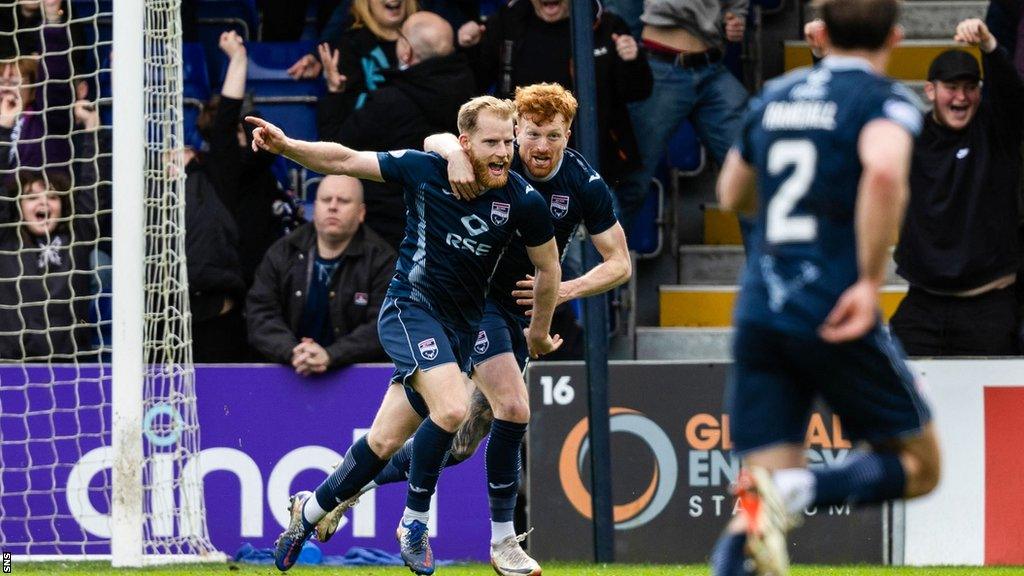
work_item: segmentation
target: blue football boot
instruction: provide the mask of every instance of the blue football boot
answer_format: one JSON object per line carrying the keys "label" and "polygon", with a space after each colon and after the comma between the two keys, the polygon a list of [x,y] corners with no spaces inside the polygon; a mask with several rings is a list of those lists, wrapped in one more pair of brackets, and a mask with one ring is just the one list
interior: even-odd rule
{"label": "blue football boot", "polygon": [[401,556],[407,567],[417,575],[428,576],[434,574],[434,561],[430,545],[427,525],[417,520],[413,520],[408,524],[401,522],[395,534],[400,544]]}
{"label": "blue football boot", "polygon": [[288,527],[275,542],[274,558],[276,567],[282,572],[290,569],[296,562],[305,542],[309,539],[314,530],[314,526],[307,526],[303,518],[303,506],[307,499],[314,496],[312,492],[302,490],[291,497],[289,506],[290,520]]}

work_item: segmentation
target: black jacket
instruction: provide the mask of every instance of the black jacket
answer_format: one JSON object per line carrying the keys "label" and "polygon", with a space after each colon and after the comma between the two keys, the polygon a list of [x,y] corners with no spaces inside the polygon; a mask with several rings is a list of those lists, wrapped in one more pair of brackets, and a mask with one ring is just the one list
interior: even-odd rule
{"label": "black jacket", "polygon": [[232,217],[222,203],[205,167],[197,160],[193,160],[186,166],[185,197],[185,232],[187,267],[190,299],[194,321],[199,322],[219,315],[226,298],[241,302],[245,294],[245,286],[238,249],[238,232]]}
{"label": "black jacket", "polygon": [[[530,0],[515,0],[488,19],[481,43],[470,52],[479,92],[486,91],[494,84],[498,97],[512,98],[516,87],[542,82],[556,82],[574,90],[570,19],[548,24],[537,17]],[[612,34],[629,35],[631,30],[618,15],[599,11],[594,24],[594,53],[600,156],[600,171],[609,184],[614,184],[625,174],[641,166],[639,152],[626,104],[648,98],[653,88],[653,76],[642,49],[635,60],[627,62],[618,57]]]}
{"label": "black jacket", "polygon": [[319,136],[321,140],[333,140],[330,133],[323,132],[325,127],[338,126],[355,110],[361,107],[368,95],[380,87],[384,80],[382,72],[397,67],[396,42],[384,40],[376,36],[367,28],[349,28],[336,42],[332,42],[332,49],[337,49],[339,53],[339,72],[347,78],[344,92],[337,94],[326,94],[320,98],[318,106],[318,122]]}
{"label": "black jacket", "polygon": [[209,150],[203,157],[206,175],[213,184],[221,201],[236,224],[238,239],[238,253],[245,285],[251,285],[255,271],[267,249],[287,232],[287,223],[277,214],[288,213],[291,200],[286,192],[282,190],[270,167],[278,157],[263,151],[257,152],[239,146],[237,131],[244,100],[221,96],[213,124],[208,135]]}
{"label": "black jacket", "polygon": [[[335,289],[330,293],[331,321],[337,339],[326,350],[330,358],[330,367],[336,367],[359,362],[386,361],[386,357],[377,337],[377,317],[394,270],[395,252],[375,233],[363,225],[343,252],[344,264],[337,270],[334,280]],[[274,244],[257,270],[255,281],[249,293],[246,306],[250,343],[269,361],[286,364],[291,362],[292,350],[299,342],[297,335],[302,317],[315,258],[316,235],[313,223],[308,223]]]}
{"label": "black jacket", "polygon": [[[102,224],[96,213],[110,211],[110,188],[97,182],[110,182],[110,134],[107,128],[94,132],[79,132],[73,137],[76,154],[72,193],[62,201],[63,217],[73,216],[69,222],[62,222],[50,238],[35,238],[22,230],[17,186],[7,187],[4,197],[0,199],[0,333],[0,361],[55,362],[75,360],[88,361],[97,359],[90,340],[97,331],[95,325],[89,325],[89,309],[93,301],[92,285],[96,280],[90,257],[97,244]],[[10,168],[11,130],[0,128],[0,168]]]}
{"label": "black jacket", "polygon": [[910,199],[895,255],[898,273],[914,286],[937,292],[962,292],[977,288],[1017,271],[1020,255],[1017,233],[1018,221],[1017,193],[1021,166],[1020,148],[1024,118],[1024,89],[1005,51],[998,47],[993,53],[983,56],[987,91],[973,120],[965,129],[955,132],[936,123],[930,112],[925,118],[924,129],[915,142],[910,179]]}
{"label": "black jacket", "polygon": [[[339,142],[358,150],[385,151],[399,149],[422,149],[423,139],[432,134],[442,132],[457,132],[456,123],[459,107],[475,94],[474,77],[465,56],[455,54],[424,61],[401,71],[394,70],[383,73],[387,83],[368,95],[363,106],[346,116],[342,113],[344,94],[327,94],[321,99],[320,134],[322,138]],[[396,249],[404,235],[406,205],[404,201],[402,187],[394,184],[364,181],[364,196],[367,208],[366,223]]]}
{"label": "black jacket", "polygon": [[[473,73],[464,55],[453,54],[424,61],[403,70],[392,70],[384,73],[385,85],[369,94],[363,106],[344,119],[332,114],[329,118],[321,117],[321,137],[361,150],[383,151],[408,148],[421,150],[424,138],[434,133],[458,131],[456,123],[460,106],[476,94]],[[324,98],[328,108],[337,109],[328,102],[338,94],[327,94]]]}

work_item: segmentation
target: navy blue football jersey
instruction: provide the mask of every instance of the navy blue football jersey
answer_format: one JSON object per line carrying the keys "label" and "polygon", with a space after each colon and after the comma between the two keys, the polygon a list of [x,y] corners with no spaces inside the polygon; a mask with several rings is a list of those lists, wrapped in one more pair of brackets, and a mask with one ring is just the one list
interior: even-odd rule
{"label": "navy blue football jersey", "polygon": [[407,212],[405,236],[400,246],[395,275],[389,286],[389,295],[410,297],[423,303],[436,313],[440,321],[456,329],[475,331],[481,318],[489,280],[501,255],[511,240],[518,235],[527,246],[540,246],[553,238],[553,230],[543,198],[518,175],[511,172],[506,187],[488,190],[469,203],[458,199],[449,190],[446,160],[435,154],[407,150],[378,153],[381,174],[385,181],[403,185]]}
{"label": "navy blue football jersey", "polygon": [[923,118],[915,94],[899,84],[872,71],[865,59],[828,57],[813,68],[800,69],[768,84],[760,97],[752,101],[737,147],[745,161],[756,168],[759,209],[734,320],[737,324],[753,323],[789,332],[815,333],[842,293],[859,277],[854,222],[855,206],[862,169],[858,152],[858,141],[863,127],[876,119],[889,119],[915,136],[920,132]]}
{"label": "navy blue football jersey", "polygon": [[[617,222],[612,205],[611,192],[601,177],[586,161],[580,153],[567,148],[559,165],[547,179],[534,180],[522,165],[517,149],[512,166],[513,170],[523,175],[532,187],[539,192],[547,204],[547,213],[553,227],[560,254],[564,254],[564,249],[582,222],[590,234],[599,234],[607,230]],[[525,243],[517,239],[511,243],[498,265],[490,284],[489,297],[511,311],[525,316],[526,308],[516,304],[511,292],[516,289],[516,282],[534,273],[535,269],[528,256]]]}

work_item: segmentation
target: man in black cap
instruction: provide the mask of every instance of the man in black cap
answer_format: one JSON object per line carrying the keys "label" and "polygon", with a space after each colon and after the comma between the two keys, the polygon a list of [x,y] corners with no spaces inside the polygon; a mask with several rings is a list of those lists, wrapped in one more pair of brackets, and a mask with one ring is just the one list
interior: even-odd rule
{"label": "man in black cap", "polygon": [[957,25],[955,40],[977,46],[982,54],[986,91],[981,90],[981,70],[975,57],[961,49],[941,53],[930,66],[925,92],[933,107],[915,144],[910,177],[910,201],[895,254],[897,273],[911,284],[907,295],[891,320],[891,326],[910,356],[983,356],[1019,354],[1018,317],[1014,286],[1020,260],[1017,193],[1021,167],[1020,148],[1024,118],[1024,90],[1009,56],[980,19],[968,19]]}

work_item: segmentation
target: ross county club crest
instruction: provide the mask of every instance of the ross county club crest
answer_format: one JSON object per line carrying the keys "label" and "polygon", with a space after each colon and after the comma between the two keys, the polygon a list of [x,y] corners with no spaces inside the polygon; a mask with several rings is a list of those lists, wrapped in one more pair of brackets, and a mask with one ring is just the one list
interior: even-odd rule
{"label": "ross county club crest", "polygon": [[567,215],[570,200],[569,196],[563,195],[552,195],[550,202],[550,211],[553,217],[560,219]]}
{"label": "ross county club crest", "polygon": [[354,295],[354,304],[361,306],[367,306],[369,299],[368,294],[364,292],[356,292]]}
{"label": "ross county club crest", "polygon": [[489,347],[489,342],[486,331],[480,330],[474,348],[475,353],[482,354],[486,352]]}
{"label": "ross county club crest", "polygon": [[418,346],[421,356],[427,360],[432,360],[436,358],[438,353],[438,349],[434,338],[429,338],[419,342]]}
{"label": "ross county club crest", "polygon": [[504,225],[508,221],[510,210],[510,204],[498,202],[494,201],[492,204],[490,218],[493,223],[498,226]]}

